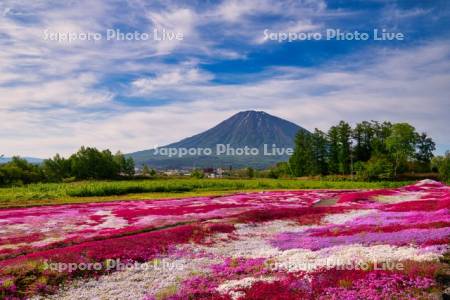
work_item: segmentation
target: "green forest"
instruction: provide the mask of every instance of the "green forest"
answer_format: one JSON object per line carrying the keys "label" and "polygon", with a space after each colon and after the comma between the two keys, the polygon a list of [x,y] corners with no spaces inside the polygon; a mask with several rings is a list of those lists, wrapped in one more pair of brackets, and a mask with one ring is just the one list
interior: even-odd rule
{"label": "green forest", "polygon": [[[239,178],[267,177],[271,178],[316,177],[324,178],[328,180],[334,175],[341,176],[347,179],[360,181],[402,180],[401,175],[407,173],[439,174],[439,180],[448,181],[450,177],[450,151],[443,156],[434,156],[435,142],[425,133],[420,133],[411,125],[407,123],[397,123],[370,121],[366,121],[356,124],[353,129],[346,121],[342,121],[325,132],[317,129],[312,133],[303,130],[299,131],[295,139],[295,150],[289,161],[280,163],[267,170],[254,170],[250,168],[225,173],[226,177]],[[95,148],[82,146],[78,151],[66,159],[57,154],[53,158],[44,160],[42,164],[32,164],[19,157],[15,157],[8,163],[0,164],[0,186],[19,186],[25,184],[40,182],[66,182],[84,180],[105,180],[142,178],[149,174],[154,178],[158,177],[154,170],[145,165],[141,176],[135,176],[135,163],[131,157],[127,157],[120,152],[112,154],[110,150],[99,150]],[[192,170],[192,177],[203,178],[202,169]]]}
{"label": "green forest", "polygon": [[121,153],[112,154],[110,150],[106,150],[100,151],[95,148],[87,147],[81,147],[77,152],[73,154],[67,159],[57,154],[53,158],[44,160],[42,164],[32,164],[19,157],[13,157],[10,162],[0,165],[0,185],[16,185],[27,184],[37,182],[60,182],[64,180],[107,179],[116,179],[120,177],[130,177],[134,175],[135,167],[133,159],[127,158]]}
{"label": "green forest", "polygon": [[407,123],[397,123],[370,121],[359,122],[353,129],[345,120],[340,123],[332,127],[326,132],[316,129],[312,134],[301,130],[296,136],[294,153],[291,157],[288,164],[289,171],[294,177],[321,175],[353,175],[359,180],[386,180],[395,179],[399,174],[407,172],[425,173],[435,171],[440,173],[444,180],[448,180],[449,164],[449,153],[444,157],[434,157],[435,143],[426,133],[418,133],[414,127]]}

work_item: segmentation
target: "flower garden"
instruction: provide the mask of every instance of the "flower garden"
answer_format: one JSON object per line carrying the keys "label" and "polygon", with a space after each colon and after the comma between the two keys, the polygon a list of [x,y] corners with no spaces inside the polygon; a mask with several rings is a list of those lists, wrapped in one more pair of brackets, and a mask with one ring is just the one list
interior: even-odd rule
{"label": "flower garden", "polygon": [[36,207],[0,210],[0,299],[46,298],[55,299],[317,299],[438,299],[448,284],[449,273],[448,258],[450,235],[450,187],[431,180],[424,180],[415,184],[395,189],[361,190],[327,190],[259,192],[217,197],[204,197],[151,201],[127,201]]}

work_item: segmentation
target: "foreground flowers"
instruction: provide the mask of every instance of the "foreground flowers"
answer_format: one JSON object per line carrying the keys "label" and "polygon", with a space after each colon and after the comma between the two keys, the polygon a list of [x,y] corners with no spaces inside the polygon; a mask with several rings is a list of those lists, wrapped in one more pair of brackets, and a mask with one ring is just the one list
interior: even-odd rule
{"label": "foreground flowers", "polygon": [[290,192],[274,192],[254,193],[220,197],[206,197],[151,201],[135,201],[48,206],[19,209],[0,210],[0,258],[12,257],[25,253],[33,252],[58,246],[114,237],[183,223],[230,216],[258,209],[309,207],[314,203],[323,199],[335,197],[345,191],[294,191]]}
{"label": "foreground flowers", "polygon": [[[222,197],[156,201],[140,201],[36,208],[1,211],[3,258],[0,262],[0,297],[26,297],[37,295],[57,299],[90,299],[95,298],[122,299],[331,299],[412,299],[433,299],[441,292],[446,276],[435,276],[444,272],[446,265],[440,261],[447,251],[450,238],[450,187],[432,181],[423,181],[414,185],[392,190],[358,191],[305,191],[254,193]],[[331,206],[321,206],[321,200],[331,201],[337,203]],[[125,268],[118,268],[122,265],[130,264]]]}

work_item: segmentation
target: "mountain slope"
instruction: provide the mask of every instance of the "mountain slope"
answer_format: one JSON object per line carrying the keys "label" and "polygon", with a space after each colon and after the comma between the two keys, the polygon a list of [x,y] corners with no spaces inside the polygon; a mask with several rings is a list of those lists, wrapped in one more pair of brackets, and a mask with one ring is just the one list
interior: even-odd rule
{"label": "mountain slope", "polygon": [[231,166],[237,168],[249,166],[257,168],[265,168],[276,163],[287,159],[288,155],[276,155],[272,156],[262,155],[264,145],[270,148],[274,145],[279,148],[293,148],[295,135],[300,130],[306,130],[299,126],[291,122],[271,115],[264,112],[254,111],[244,111],[236,114],[220,123],[214,127],[199,134],[184,139],[178,142],[159,148],[174,148],[178,149],[183,148],[206,148],[217,149],[217,144],[228,145],[233,148],[241,148],[246,147],[260,149],[260,155],[254,156],[220,155],[204,155],[194,156],[172,157],[154,154],[154,149],[141,151],[129,154],[135,160],[137,167],[144,164],[161,169],[172,168],[214,167],[227,167]]}
{"label": "mountain slope", "polygon": [[245,146],[258,148],[265,144],[275,144],[279,147],[293,147],[293,138],[298,131],[303,128],[293,123],[271,115],[264,112],[248,111],[244,111],[236,114],[208,130],[204,132],[182,140],[176,143],[171,144],[165,147],[214,147],[218,144],[229,144],[234,147],[243,147]]}

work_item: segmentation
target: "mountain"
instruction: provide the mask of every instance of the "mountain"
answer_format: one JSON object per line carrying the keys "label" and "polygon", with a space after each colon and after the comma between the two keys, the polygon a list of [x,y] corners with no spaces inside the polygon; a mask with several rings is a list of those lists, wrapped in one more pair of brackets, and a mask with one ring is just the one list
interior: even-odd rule
{"label": "mountain", "polygon": [[[250,166],[256,168],[265,168],[278,162],[287,160],[288,154],[279,152],[276,156],[272,150],[273,145],[280,150],[294,147],[294,138],[298,131],[305,129],[293,123],[261,111],[242,111],[223,121],[214,127],[201,133],[157,149],[146,150],[128,154],[134,159],[137,167],[146,164],[157,169],[175,169],[199,167],[229,167],[238,168]],[[197,151],[196,155],[181,155],[182,149],[211,149],[211,153]],[[237,152],[245,147],[253,148],[253,153],[242,154]],[[169,157],[168,152],[177,150],[176,154]],[[225,145],[229,145],[229,152],[224,151]],[[264,144],[268,151],[264,152]],[[269,152],[275,155],[267,155]]]}
{"label": "mountain", "polygon": [[[29,163],[38,164],[42,163],[43,159],[31,157],[20,157],[28,161]],[[2,163],[6,163],[12,160],[12,158],[8,157],[0,157],[0,164]]]}

